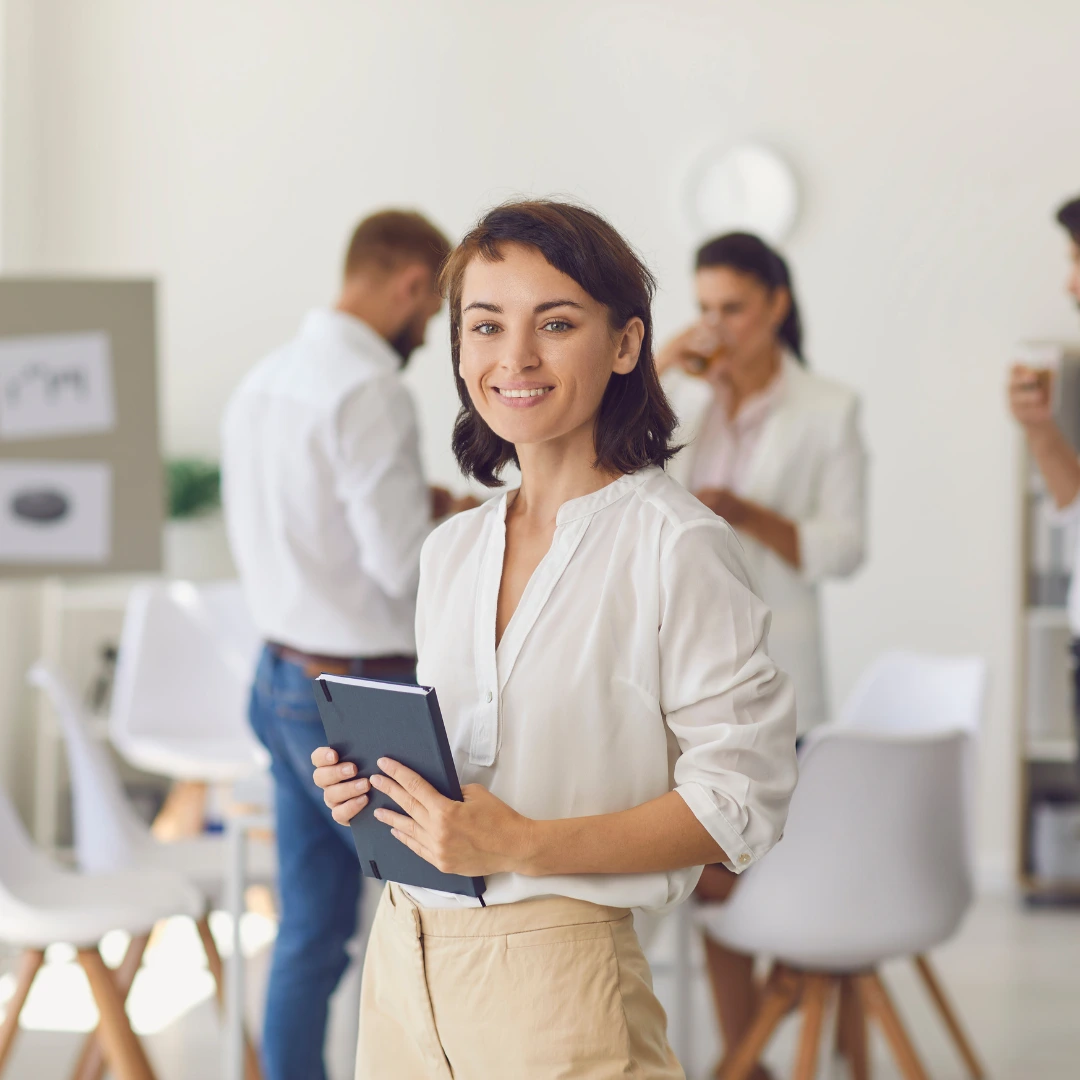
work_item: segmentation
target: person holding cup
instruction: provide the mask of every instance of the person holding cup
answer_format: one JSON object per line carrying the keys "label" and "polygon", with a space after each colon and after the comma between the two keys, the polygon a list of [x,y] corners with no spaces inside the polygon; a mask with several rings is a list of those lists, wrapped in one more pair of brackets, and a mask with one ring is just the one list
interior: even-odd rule
{"label": "person holding cup", "polygon": [[674,438],[684,447],[668,470],[739,533],[773,616],[769,651],[796,681],[799,735],[828,719],[818,593],[821,581],[853,574],[865,558],[866,455],[860,431],[858,397],[852,389],[809,371],[803,354],[801,320],[789,270],[782,256],[754,234],[733,232],[710,241],[697,252],[695,283],[701,318],[665,345],[656,364],[681,423]]}
{"label": "person holding cup", "polygon": [[[768,653],[795,681],[798,735],[829,719],[818,591],[823,580],[851,575],[865,556],[866,455],[859,427],[859,402],[854,390],[809,371],[802,350],[802,325],[789,270],[784,258],[756,235],[735,232],[709,241],[697,252],[695,283],[701,319],[671,340],[658,354],[657,365],[681,424],[673,438],[684,447],[668,470],[739,534],[763,597],[773,611]],[[726,1047],[739,1044],[756,1008],[752,957],[731,951],[708,937],[706,916],[705,946],[712,990]],[[738,879],[720,864],[705,867],[696,895],[706,901],[724,901]],[[759,1066],[755,1080],[768,1074]]]}
{"label": "person holding cup", "polygon": [[[1053,505],[1052,520],[1064,524],[1080,519],[1080,458],[1054,418],[1053,386],[1054,372],[1050,363],[1030,354],[1012,366],[1009,377],[1008,392],[1010,411],[1023,429],[1030,452],[1044,480]],[[1080,305],[1080,196],[1062,206],[1055,217],[1069,235],[1069,271],[1066,283],[1067,293]],[[1067,604],[1071,635],[1077,725],[1080,730],[1080,548],[1077,549]]]}

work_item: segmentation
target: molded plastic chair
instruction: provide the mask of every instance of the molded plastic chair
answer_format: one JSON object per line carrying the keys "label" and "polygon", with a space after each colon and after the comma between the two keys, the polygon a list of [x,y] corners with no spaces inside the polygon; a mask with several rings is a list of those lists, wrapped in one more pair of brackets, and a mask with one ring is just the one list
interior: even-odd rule
{"label": "molded plastic chair", "polygon": [[[152,1069],[125,1013],[124,1001],[155,922],[176,915],[187,915],[205,926],[204,903],[196,889],[177,873],[134,870],[105,875],[86,875],[62,869],[34,848],[6,794],[0,794],[0,939],[23,949],[16,989],[0,1029],[0,1073],[3,1069],[17,1033],[19,1016],[48,946],[59,942],[76,945],[79,962],[85,971],[100,1014],[98,1034],[90,1036],[76,1072],[81,1077],[88,1066],[95,1075],[104,1070],[99,1055],[102,1050],[117,1080],[153,1080]],[[111,930],[125,930],[133,936],[121,969],[115,973],[105,965],[97,946],[102,937]]]}
{"label": "molded plastic chair", "polygon": [[[856,1078],[867,1076],[865,1015],[878,1020],[905,1077],[914,1080],[927,1076],[875,969],[889,958],[921,954],[954,935],[971,900],[961,779],[967,737],[959,732],[906,735],[835,728],[819,728],[809,736],[800,757],[800,782],[794,794],[783,841],[757,866],[751,869],[726,903],[701,907],[698,918],[708,936],[740,952],[773,956],[776,961],[751,1028],[740,1045],[728,1047],[718,1075],[725,1080],[742,1080],[750,1074],[779,1021],[794,1004],[802,1002],[803,1022],[795,1080],[809,1080],[814,1075],[822,1023],[830,995],[839,987],[841,998],[841,1036]],[[967,1063],[976,1077],[982,1073],[972,1054]]]}
{"label": "molded plastic chair", "polygon": [[[133,809],[124,792],[118,772],[105,747],[93,738],[84,712],[64,679],[40,661],[29,671],[28,680],[47,695],[58,718],[65,739],[72,785],[75,848],[78,865],[87,872],[104,872],[135,867],[142,869],[169,869],[184,875],[202,891],[209,909],[223,907],[228,854],[224,835],[205,835],[168,842],[158,841]],[[276,875],[276,857],[273,844],[253,839],[248,846],[249,862],[245,878],[260,883],[272,883]]]}
{"label": "molded plastic chair", "polygon": [[247,725],[247,708],[260,642],[236,581],[199,585],[185,582],[138,585],[129,597],[119,649],[110,722],[110,738],[121,754],[136,767],[184,780],[228,782],[268,766],[268,756]]}
{"label": "molded plastic chair", "polygon": [[914,733],[961,730],[977,736],[981,725],[987,677],[987,662],[977,654],[952,656],[896,650],[881,654],[862,675],[849,695],[838,718],[839,726],[872,730]]}

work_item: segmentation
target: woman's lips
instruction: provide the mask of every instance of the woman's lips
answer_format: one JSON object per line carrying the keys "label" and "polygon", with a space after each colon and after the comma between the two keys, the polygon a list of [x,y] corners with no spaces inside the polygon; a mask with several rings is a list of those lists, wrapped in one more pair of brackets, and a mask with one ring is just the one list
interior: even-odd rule
{"label": "woman's lips", "polygon": [[516,388],[503,388],[493,387],[495,394],[502,404],[511,408],[526,408],[533,407],[544,401],[554,388],[550,387]]}

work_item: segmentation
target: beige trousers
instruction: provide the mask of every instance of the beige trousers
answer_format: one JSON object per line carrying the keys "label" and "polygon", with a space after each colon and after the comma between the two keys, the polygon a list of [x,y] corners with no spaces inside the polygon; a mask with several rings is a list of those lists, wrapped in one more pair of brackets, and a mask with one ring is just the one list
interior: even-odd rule
{"label": "beige trousers", "polygon": [[565,898],[547,898],[485,908],[420,909],[393,883],[385,887],[369,938],[362,985],[356,1079],[363,1080],[603,1080],[619,1077],[684,1080],[684,1074],[666,1039],[666,1015],[652,991],[651,976],[628,911]]}

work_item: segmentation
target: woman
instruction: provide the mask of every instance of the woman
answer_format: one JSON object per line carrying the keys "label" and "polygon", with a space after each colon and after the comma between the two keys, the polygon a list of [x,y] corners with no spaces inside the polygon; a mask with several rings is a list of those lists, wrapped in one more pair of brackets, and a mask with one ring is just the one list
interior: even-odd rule
{"label": "woman", "polygon": [[[665,346],[656,360],[681,422],[675,438],[685,446],[670,469],[699,499],[732,525],[742,540],[761,593],[773,614],[768,644],[770,656],[795,680],[799,735],[828,719],[818,588],[821,581],[850,574],[863,562],[865,541],[865,453],[858,425],[858,399],[852,390],[808,371],[803,356],[801,322],[788,268],[782,257],[756,236],[734,232],[705,244],[697,253],[695,283],[702,319]],[[745,1032],[754,1011],[753,958],[727,950],[706,936],[706,950],[713,991],[726,1046],[735,1045]],[[736,880],[723,866],[708,866],[697,894],[707,900],[725,900]]]}
{"label": "woman", "polygon": [[695,282],[702,318],[663,348],[656,362],[680,420],[675,441],[685,444],[670,471],[739,533],[773,620],[769,637],[770,653],[795,681],[800,735],[828,719],[818,588],[823,580],[850,575],[863,563],[865,543],[865,453],[858,425],[858,398],[851,389],[808,371],[803,357],[801,323],[788,269],[782,257],[756,236],[735,232],[706,243],[697,253]]}
{"label": "woman", "polygon": [[315,780],[341,824],[364,811],[371,787],[389,795],[403,812],[376,811],[395,837],[443,871],[487,877],[486,908],[469,899],[389,884],[372,927],[364,970],[357,1075],[372,1078],[682,1077],[632,924],[629,908],[664,909],[691,894],[703,863],[723,862],[738,872],[760,859],[780,835],[795,780],[793,691],[764,649],[768,619],[731,530],[664,473],[674,421],[651,362],[651,275],[612,227],[588,210],[555,202],[524,202],[493,209],[465,238],[445,267],[454,369],[462,403],[453,444],[463,472],[492,487],[511,461],[521,469],[521,487],[441,526],[423,551],[417,619],[418,679],[436,687],[465,799],[447,801],[401,764],[382,759],[380,775],[359,777],[327,747],[314,753]]}

